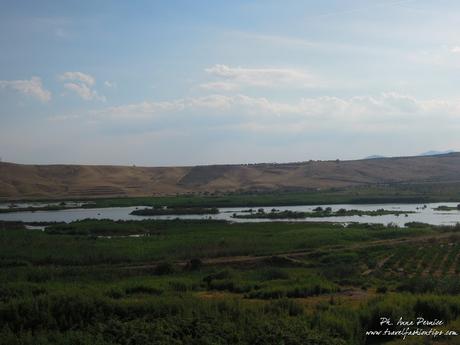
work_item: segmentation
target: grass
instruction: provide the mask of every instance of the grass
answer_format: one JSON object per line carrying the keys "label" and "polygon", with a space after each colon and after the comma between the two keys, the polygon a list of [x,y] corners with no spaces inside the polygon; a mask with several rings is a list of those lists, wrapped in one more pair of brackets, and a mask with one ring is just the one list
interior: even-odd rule
{"label": "grass", "polygon": [[[45,232],[25,230],[10,232],[6,229],[0,235],[3,239],[0,244],[1,260],[24,260],[39,264],[58,262],[64,264],[83,264],[170,260],[183,260],[196,257],[205,258],[244,255],[268,255],[287,252],[313,250],[322,246],[334,246],[352,244],[366,241],[413,236],[430,233],[430,229],[405,229],[380,226],[374,228],[361,225],[353,225],[346,229],[341,225],[298,223],[228,223],[220,221],[193,220],[157,221],[150,220],[117,222],[106,220],[86,220],[63,225],[51,225]],[[148,235],[140,238],[124,237],[123,236],[139,233]],[[99,238],[98,235],[116,235],[111,238]]]}
{"label": "grass", "polygon": [[[238,207],[277,206],[304,205],[337,204],[405,203],[452,202],[458,202],[460,198],[460,182],[427,182],[425,183],[407,183],[372,185],[343,188],[336,188],[321,190],[312,190],[296,192],[273,191],[269,192],[243,192],[225,193],[166,196],[103,198],[90,199],[88,204],[82,206],[88,208],[146,206],[152,207],[157,206],[204,207]],[[48,201],[56,202],[56,200],[40,200],[44,202]],[[89,201],[85,199],[79,201]]]}
{"label": "grass", "polygon": [[[406,228],[359,224],[345,226],[323,223],[231,223],[205,220],[131,221],[86,220],[67,224],[50,224],[45,232],[25,230],[21,223],[4,223],[0,232],[0,339],[6,344],[210,344],[305,344],[360,345],[398,339],[365,338],[365,330],[377,328],[380,316],[440,318],[448,324],[457,322],[460,311],[460,286],[455,276],[438,266],[441,277],[411,276],[406,272],[414,271],[421,260],[433,258],[442,245],[450,267],[456,267],[457,246],[447,244],[457,241],[454,228],[438,228],[425,225]],[[393,255],[381,269],[377,263],[389,255]],[[144,237],[125,237],[140,232]],[[398,272],[396,267],[404,267],[404,272]]]}
{"label": "grass", "polygon": [[93,204],[86,207],[112,207],[135,206],[154,206],[158,205],[165,206],[200,207],[246,207],[269,206],[309,205],[326,204],[340,204],[344,203],[355,204],[388,203],[424,203],[440,201],[458,201],[460,198],[460,186],[459,186],[448,194],[437,194],[435,189],[432,191],[419,190],[415,187],[408,189],[389,187],[359,187],[340,190],[335,190],[304,192],[294,192],[286,193],[282,192],[243,194],[234,194],[210,196],[192,196],[158,197],[121,198],[111,199],[95,199]]}
{"label": "grass", "polygon": [[261,209],[254,213],[252,209],[245,211],[248,214],[233,214],[232,217],[242,219],[288,219],[311,218],[337,217],[352,216],[371,216],[394,215],[399,215],[403,214],[414,213],[413,211],[401,211],[380,209],[371,211],[351,209],[349,210],[342,208],[336,211],[332,211],[329,207],[324,210],[320,207],[319,207],[311,212],[303,212],[286,210],[284,211],[273,209],[268,213]]}
{"label": "grass", "polygon": [[0,213],[6,213],[21,212],[25,212],[46,211],[54,211],[68,209],[75,208],[77,207],[70,207],[58,205],[48,205],[44,206],[34,206],[24,207],[4,208],[0,208]]}

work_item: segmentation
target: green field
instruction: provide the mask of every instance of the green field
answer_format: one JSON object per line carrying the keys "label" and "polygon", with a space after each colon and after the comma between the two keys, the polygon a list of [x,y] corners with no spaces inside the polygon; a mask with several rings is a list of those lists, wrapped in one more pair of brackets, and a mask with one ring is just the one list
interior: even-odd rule
{"label": "green field", "polygon": [[[407,228],[388,227],[377,225],[341,225],[306,223],[264,223],[234,224],[218,221],[131,221],[123,222],[86,220],[67,224],[49,225],[45,231],[25,230],[22,223],[1,223],[0,239],[0,344],[301,344],[374,344],[388,342],[413,344],[418,338],[402,340],[398,337],[366,336],[366,330],[379,329],[379,316],[413,318],[419,316],[442,319],[448,328],[458,330],[460,312],[459,253],[459,227],[433,227],[417,224]],[[443,344],[454,344],[455,337],[443,337]]]}
{"label": "green field", "polygon": [[[407,183],[372,185],[342,188],[320,189],[305,191],[240,192],[228,193],[200,193],[171,196],[129,197],[83,199],[77,198],[77,201],[90,202],[82,207],[90,208],[111,207],[143,206],[204,207],[236,207],[279,206],[302,205],[337,204],[407,203],[450,202],[460,202],[460,182],[427,182],[425,183]],[[58,200],[35,199],[30,201],[54,202],[59,201],[67,201],[66,199]],[[47,209],[44,207],[35,207],[35,210]],[[51,206],[55,208],[65,208],[65,206]],[[4,208],[4,212],[13,211]],[[7,202],[15,200],[3,200]]]}
{"label": "green field", "polygon": [[166,197],[151,197],[100,199],[93,199],[91,204],[86,207],[111,207],[134,206],[160,206],[203,207],[232,207],[239,206],[243,207],[305,205],[330,204],[340,204],[344,203],[355,204],[386,203],[410,203],[447,202],[458,202],[460,198],[460,183],[432,183],[428,182],[422,184],[418,183],[383,185],[374,185],[336,189],[315,190],[299,192],[274,192],[260,193],[247,192],[243,193],[209,194],[182,195]]}

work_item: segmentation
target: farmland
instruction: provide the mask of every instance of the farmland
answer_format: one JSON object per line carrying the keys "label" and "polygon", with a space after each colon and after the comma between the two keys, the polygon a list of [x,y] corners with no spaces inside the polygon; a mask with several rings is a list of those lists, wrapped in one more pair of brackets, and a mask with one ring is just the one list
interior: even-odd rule
{"label": "farmland", "polygon": [[[279,344],[281,339],[286,344],[365,344],[402,341],[397,337],[365,337],[365,330],[378,328],[377,317],[402,315],[408,318],[419,316],[442,319],[452,329],[457,329],[460,306],[458,275],[460,268],[460,234],[458,227],[436,227],[415,223],[407,228],[377,225],[341,225],[306,223],[276,223],[232,224],[221,221],[201,220],[128,221],[86,220],[66,224],[50,224],[44,231],[26,230],[21,222],[3,222],[0,227],[0,277],[3,282],[0,292],[1,338],[9,344],[172,344]],[[455,337],[446,337],[442,339],[451,344]]]}

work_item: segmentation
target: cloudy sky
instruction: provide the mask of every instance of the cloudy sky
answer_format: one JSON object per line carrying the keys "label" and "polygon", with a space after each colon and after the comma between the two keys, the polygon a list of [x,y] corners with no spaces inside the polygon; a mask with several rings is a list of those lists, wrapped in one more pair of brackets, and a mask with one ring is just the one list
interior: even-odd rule
{"label": "cloudy sky", "polygon": [[162,165],[302,161],[312,159],[353,159],[375,154],[392,156],[411,155],[430,150],[460,150],[460,2],[438,0],[294,1],[246,0],[146,1],[69,1],[1,0],[0,5],[0,156],[5,161],[24,163],[64,163]]}

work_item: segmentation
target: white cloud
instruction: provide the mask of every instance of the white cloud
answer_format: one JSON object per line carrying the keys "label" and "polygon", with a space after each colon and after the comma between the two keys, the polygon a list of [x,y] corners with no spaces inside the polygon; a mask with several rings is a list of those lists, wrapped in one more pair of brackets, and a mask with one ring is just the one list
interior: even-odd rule
{"label": "white cloud", "polygon": [[451,52],[454,53],[460,53],[460,46],[455,46],[451,48]]}
{"label": "white cloud", "polygon": [[61,75],[60,74],[60,79],[66,81],[66,80],[73,81],[77,81],[88,85],[91,86],[95,83],[95,78],[91,75],[80,72],[66,72]]}
{"label": "white cloud", "polygon": [[81,98],[86,101],[95,100],[105,101],[107,99],[103,96],[100,96],[92,87],[95,83],[95,78],[91,75],[80,72],[66,72],[58,77],[63,81],[69,81],[64,84],[64,88],[73,92],[77,94]]}
{"label": "white cloud", "polygon": [[29,80],[0,80],[0,88],[9,89],[19,92],[23,94],[31,96],[43,102],[48,102],[51,98],[51,92],[45,89],[42,84],[40,77],[33,77]]}
{"label": "white cloud", "polygon": [[233,91],[238,89],[239,85],[235,83],[231,82],[208,82],[210,83],[206,83],[200,84],[200,87],[204,89],[216,91]]}
{"label": "white cloud", "polygon": [[183,110],[183,106],[180,101],[176,102],[144,102],[119,106],[115,106],[100,110],[95,110],[90,112],[90,114],[97,117],[101,117],[117,119],[132,119],[151,118],[156,115],[165,113],[173,111],[179,111]]}
{"label": "white cloud", "polygon": [[255,98],[244,95],[236,95],[230,96],[217,94],[208,96],[183,98],[170,101],[158,102],[145,102],[118,106],[90,112],[92,115],[101,116],[109,118],[125,119],[142,118],[150,119],[167,115],[172,117],[181,113],[189,113],[193,116],[206,115],[219,116],[224,117],[230,112],[235,111],[239,114],[254,115],[286,114],[298,112],[298,107],[290,104],[272,102],[265,98]]}
{"label": "white cloud", "polygon": [[[123,152],[126,143],[139,142],[143,150],[130,150],[138,153],[141,158],[155,156],[155,165],[160,164],[165,145],[170,149],[161,164],[167,161],[179,164],[213,161],[220,150],[221,163],[248,161],[296,160],[306,156],[310,158],[363,157],[375,152],[387,155],[396,155],[445,147],[450,148],[459,147],[458,134],[460,130],[460,100],[422,99],[392,92],[372,96],[340,97],[305,97],[292,102],[276,102],[272,99],[239,94],[225,95],[221,94],[128,104],[85,112],[62,114],[49,119],[49,127],[90,129],[103,134],[93,138],[95,143],[104,138],[117,152]],[[99,145],[95,145],[98,159],[108,159]],[[207,158],[189,153],[214,152]],[[147,136],[156,137],[158,141],[146,140]]]}
{"label": "white cloud", "polygon": [[245,95],[210,95],[202,97],[184,98],[162,102],[145,102],[118,106],[90,112],[91,118],[96,119],[130,121],[134,120],[151,121],[173,127],[178,123],[194,125],[194,120],[199,119],[200,126],[207,126],[214,122],[221,122],[232,128],[244,128],[248,130],[265,129],[296,132],[321,128],[326,129],[357,131],[362,130],[385,131],[397,128],[412,128],[426,126],[427,130],[445,123],[454,126],[460,125],[460,120],[457,115],[460,111],[460,101],[422,100],[409,96],[390,92],[374,96],[363,96],[347,98],[331,97],[327,96],[301,99],[296,102],[276,102],[263,97],[252,97]]}
{"label": "white cloud", "polygon": [[200,85],[201,87],[209,89],[226,91],[248,86],[253,87],[286,87],[305,88],[316,87],[321,83],[312,75],[304,70],[288,68],[254,68],[232,67],[221,64],[217,64],[204,70],[215,78],[221,79],[219,81],[206,83]]}
{"label": "white cloud", "polygon": [[65,88],[74,92],[78,95],[84,100],[90,100],[97,99],[95,100],[105,101],[105,97],[103,96],[99,96],[97,92],[96,91],[91,89],[90,87],[83,83],[65,83],[64,86]]}

